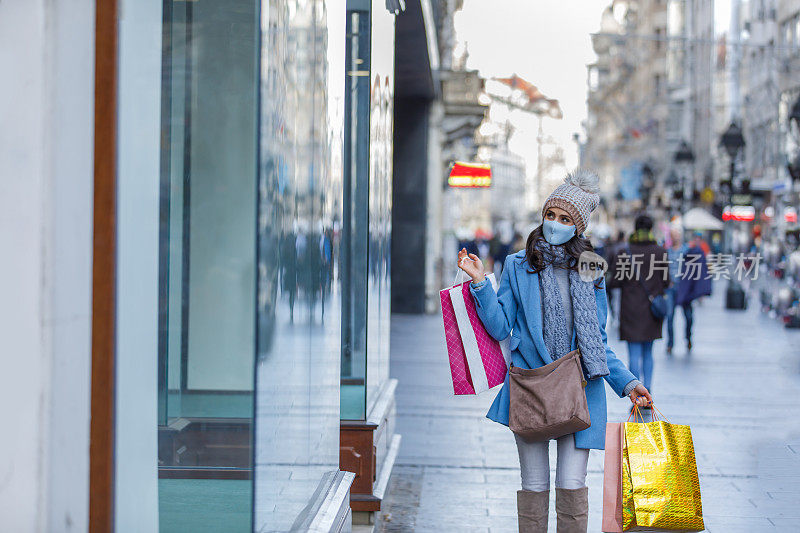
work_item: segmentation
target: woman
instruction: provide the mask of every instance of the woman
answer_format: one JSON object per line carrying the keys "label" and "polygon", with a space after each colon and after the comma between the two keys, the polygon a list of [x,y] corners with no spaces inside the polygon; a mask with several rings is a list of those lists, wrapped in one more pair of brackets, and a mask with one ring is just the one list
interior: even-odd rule
{"label": "woman", "polygon": [[[463,250],[459,254],[459,266],[473,278],[470,287],[480,319],[491,336],[499,340],[511,335],[512,365],[526,369],[536,368],[579,347],[587,383],[585,390],[591,421],[590,428],[557,439],[558,455],[555,484],[558,533],[586,533],[588,514],[588,490],[585,484],[589,449],[603,449],[605,444],[606,406],[602,376],[620,397],[628,395],[631,401],[643,406],[651,401],[649,393],[607,346],[605,328],[607,312],[606,294],[602,277],[598,282],[582,281],[576,267],[579,254],[592,248],[583,235],[591,213],[599,203],[597,175],[587,171],[577,171],[552,193],[543,206],[544,223],[531,232],[524,249],[507,257],[497,293],[485,279],[482,262],[478,257]],[[547,532],[550,482],[549,477],[548,442],[529,442],[515,435],[520,459],[522,488],[517,494],[519,531],[527,533]],[[486,416],[492,420],[508,426],[510,402],[508,375]]]}
{"label": "woman", "polygon": [[635,219],[634,226],[635,230],[629,239],[629,245],[614,258],[609,277],[609,288],[617,287],[621,288],[620,309],[620,339],[628,342],[629,368],[647,389],[651,389],[653,369],[652,349],[654,340],[662,338],[663,319],[656,319],[650,311],[650,296],[663,295],[669,283],[669,263],[666,250],[656,243],[653,233],[653,221],[648,215],[640,215]]}

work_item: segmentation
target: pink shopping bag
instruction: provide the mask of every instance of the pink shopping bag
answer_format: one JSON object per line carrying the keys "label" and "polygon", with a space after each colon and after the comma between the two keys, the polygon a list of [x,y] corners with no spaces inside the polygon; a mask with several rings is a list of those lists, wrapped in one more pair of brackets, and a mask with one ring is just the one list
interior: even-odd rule
{"label": "pink shopping bag", "polygon": [[623,533],[622,492],[622,448],[624,436],[624,424],[618,423],[607,423],[605,445],[603,495],[602,531],[606,533]]}
{"label": "pink shopping bag", "polygon": [[[468,281],[440,291],[443,320],[454,391],[455,395],[477,394],[504,382],[507,369],[507,349],[488,334],[477,314],[474,302],[470,293]],[[494,275],[490,274],[486,277],[496,286]]]}

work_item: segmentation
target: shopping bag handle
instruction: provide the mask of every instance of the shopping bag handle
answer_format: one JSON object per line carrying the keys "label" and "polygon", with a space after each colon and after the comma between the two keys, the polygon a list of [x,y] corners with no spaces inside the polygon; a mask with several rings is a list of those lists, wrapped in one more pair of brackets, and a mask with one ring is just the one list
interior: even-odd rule
{"label": "shopping bag handle", "polygon": [[[457,268],[457,272],[453,283],[451,286],[456,286],[457,283],[460,283],[459,279],[461,276],[466,274],[459,265]],[[464,256],[459,264],[460,265],[462,261],[468,257],[469,256]]]}
{"label": "shopping bag handle", "polygon": [[[644,423],[644,418],[637,404],[634,403],[634,406],[628,418],[628,422],[630,422],[632,416],[634,424],[635,422]],[[651,414],[651,418],[653,422],[661,421],[670,422],[658,409],[652,401],[650,405],[652,410]]]}
{"label": "shopping bag handle", "polygon": [[630,413],[627,422],[631,422],[631,417],[633,417],[633,423],[643,423],[643,416],[639,409],[638,405],[634,402],[633,407]]}
{"label": "shopping bag handle", "polygon": [[669,423],[669,421],[666,416],[665,416],[656,408],[654,402],[653,404],[652,402],[651,407],[653,410],[652,417],[654,421],[665,421]]}

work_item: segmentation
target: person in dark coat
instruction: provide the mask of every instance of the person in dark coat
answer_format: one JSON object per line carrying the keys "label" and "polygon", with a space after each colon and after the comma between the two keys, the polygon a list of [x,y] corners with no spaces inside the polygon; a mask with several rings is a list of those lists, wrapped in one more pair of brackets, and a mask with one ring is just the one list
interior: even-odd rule
{"label": "person in dark coat", "polygon": [[663,320],[654,318],[650,310],[650,297],[663,294],[669,283],[669,264],[666,250],[657,244],[652,231],[653,219],[646,215],[639,215],[635,221],[635,231],[631,236],[627,247],[620,250],[615,256],[610,269],[608,286],[620,288],[620,339],[628,342],[629,360],[629,368],[645,386],[649,391],[652,381],[653,365],[652,350],[654,341],[662,337]]}

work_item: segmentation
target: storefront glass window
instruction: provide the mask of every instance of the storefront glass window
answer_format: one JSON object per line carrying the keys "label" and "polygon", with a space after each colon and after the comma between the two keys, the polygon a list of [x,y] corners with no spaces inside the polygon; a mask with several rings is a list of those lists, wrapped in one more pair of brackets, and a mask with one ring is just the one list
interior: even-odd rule
{"label": "storefront glass window", "polygon": [[341,416],[343,420],[365,420],[388,380],[390,299],[389,266],[391,222],[391,202],[394,45],[394,19],[382,3],[365,0],[348,0],[345,73],[344,210],[342,239],[343,305],[341,401]]}
{"label": "storefront glass window", "polygon": [[260,99],[257,248],[257,332],[254,530],[259,531],[299,531],[314,509],[314,494],[339,467],[339,389],[341,346],[342,275],[338,267],[342,226],[342,135],[344,96],[345,2],[314,0],[303,2],[277,0],[263,3],[261,12]]}
{"label": "storefront glass window", "polygon": [[369,230],[369,156],[370,134],[370,15],[369,10],[348,9],[345,70],[345,115],[343,208],[342,249],[341,262],[344,287],[350,287],[343,292],[341,384],[341,419],[360,420],[366,418],[367,315],[368,258]]}
{"label": "storefront glass window", "polygon": [[[394,66],[394,16],[388,12],[384,2],[373,0],[372,6],[371,86],[370,93],[370,118],[369,223],[367,345],[367,416],[389,380],[390,302],[391,199],[392,195]],[[423,275],[416,272],[407,272],[409,276]]]}
{"label": "storefront glass window", "polygon": [[[252,492],[251,481],[253,390],[256,343],[255,287],[257,146],[258,4],[253,0],[226,0],[219,2],[164,2],[161,111],[161,171],[159,249],[159,499],[161,531],[210,530],[215,523],[243,531],[250,529]],[[213,504],[221,500],[227,502],[224,510]]]}
{"label": "storefront glass window", "polygon": [[[340,376],[342,343],[342,277],[339,267],[342,218],[345,31],[345,0],[244,0],[139,2],[122,0],[120,30],[118,217],[118,299],[115,506],[117,525],[140,523],[147,530],[190,532],[302,530],[324,501],[326,487],[345,478],[339,471]],[[366,269],[366,242],[362,242],[362,263]]]}

